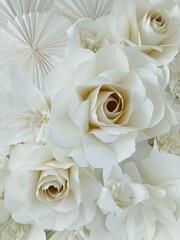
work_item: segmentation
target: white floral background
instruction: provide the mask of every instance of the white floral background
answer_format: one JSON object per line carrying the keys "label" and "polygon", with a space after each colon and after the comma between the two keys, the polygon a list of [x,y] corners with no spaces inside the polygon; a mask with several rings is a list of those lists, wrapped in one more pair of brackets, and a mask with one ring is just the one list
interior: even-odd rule
{"label": "white floral background", "polygon": [[180,29],[180,0],[0,0],[0,240],[170,240],[180,240],[180,235]]}

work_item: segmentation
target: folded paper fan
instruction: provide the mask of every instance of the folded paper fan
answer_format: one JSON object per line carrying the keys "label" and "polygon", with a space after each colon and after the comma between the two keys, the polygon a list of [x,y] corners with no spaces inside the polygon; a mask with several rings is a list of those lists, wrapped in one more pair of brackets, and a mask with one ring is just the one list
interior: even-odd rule
{"label": "folded paper fan", "polygon": [[48,11],[52,6],[54,2],[54,0],[26,0],[28,1],[20,0],[2,0],[0,3],[0,26],[5,25],[6,25],[8,20],[14,19],[16,16],[20,16],[26,13],[27,14],[29,14],[31,12],[39,12],[43,13],[44,11]]}
{"label": "folded paper fan", "polygon": [[0,60],[1,64],[6,63],[15,63],[19,65],[28,75],[33,82],[42,90],[43,88],[43,83],[42,79],[47,75],[49,71],[59,63],[64,55],[64,49],[67,44],[68,40],[67,33],[66,35],[67,28],[71,26],[71,24],[69,20],[62,16],[58,16],[51,12],[43,13],[44,14],[39,13],[35,14],[36,13],[25,14],[22,16],[15,17],[15,19],[8,22],[7,28],[1,29],[0,38]]}
{"label": "folded paper fan", "polygon": [[114,3],[114,0],[93,0],[89,1],[83,0],[56,0],[55,7],[56,10],[61,14],[66,16],[73,22],[74,22],[79,19],[84,17],[88,17],[94,20],[101,16],[106,15],[109,13],[113,3]]}

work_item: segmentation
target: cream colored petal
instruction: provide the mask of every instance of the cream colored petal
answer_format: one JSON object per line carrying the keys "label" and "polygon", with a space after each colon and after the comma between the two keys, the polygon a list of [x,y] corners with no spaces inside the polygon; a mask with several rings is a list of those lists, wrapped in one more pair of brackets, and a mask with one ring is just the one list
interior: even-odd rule
{"label": "cream colored petal", "polygon": [[[156,124],[163,118],[164,114],[164,106],[163,99],[158,82],[157,76],[152,72],[149,72],[148,74],[143,70],[139,71],[138,70],[138,74],[140,78],[141,78],[143,83],[146,88],[146,93],[148,97],[152,102],[154,106],[154,110],[152,120],[150,126],[152,126]],[[155,103],[158,101],[158,104]],[[155,99],[158,98],[157,100]]]}
{"label": "cream colored petal", "polygon": [[80,128],[81,135],[83,135],[88,132],[89,126],[89,116],[90,108],[89,104],[90,106],[89,100],[87,100],[82,103],[81,104],[78,110],[77,114],[76,119],[75,121]]}
{"label": "cream colored petal", "polygon": [[81,187],[82,199],[82,203],[84,203],[86,204],[91,201],[97,199],[98,195],[99,197],[99,192],[101,188],[101,186],[97,179],[87,170],[82,168],[79,171],[79,177],[81,182],[80,187]]}
{"label": "cream colored petal", "polygon": [[111,147],[116,154],[118,161],[119,162],[120,162],[129,157],[134,153],[136,149],[135,148],[136,143],[135,141],[138,135],[138,132],[136,131],[123,135],[120,135],[118,139],[114,142],[111,145]]}
{"label": "cream colored petal", "polygon": [[5,207],[4,204],[4,200],[0,199],[0,209],[1,213],[0,220],[0,224],[2,224],[6,222],[10,217],[11,216],[9,212]]}
{"label": "cream colored petal", "polygon": [[133,112],[130,117],[127,124],[130,127],[139,129],[143,129],[147,128],[151,121],[154,109],[153,103],[152,103],[150,99],[147,98],[144,102],[140,108]]}
{"label": "cream colored petal", "polygon": [[[114,132],[111,133],[111,131],[107,132],[104,130],[106,129],[101,127],[101,129],[95,129],[90,132],[93,134],[99,139],[103,142],[105,143],[109,143],[113,142],[118,138],[118,134],[114,134]],[[107,130],[108,129],[112,128],[109,126],[107,126]],[[115,130],[116,130],[115,126],[114,128],[112,127]]]}
{"label": "cream colored petal", "polygon": [[37,238],[39,240],[46,240],[46,235],[45,231],[41,228],[35,225],[33,225],[32,224],[31,229],[28,234],[28,236],[26,236],[26,240],[29,240]]}
{"label": "cream colored petal", "polygon": [[82,145],[78,145],[80,146],[77,146],[72,149],[71,150],[69,154],[69,156],[71,156],[74,161],[81,167],[88,167],[89,165],[89,164],[84,154],[83,146]]}
{"label": "cream colored petal", "polygon": [[[62,147],[75,146],[80,144],[82,140],[80,134],[80,130],[78,126],[72,122],[72,120],[68,115],[68,110],[67,110],[70,100],[73,95],[74,91],[75,90],[71,88],[67,88],[60,91],[55,97],[52,103],[52,116],[50,124],[51,124],[51,132],[52,130],[54,140],[58,142],[58,144],[62,146]],[[58,110],[57,108],[58,105]]]}
{"label": "cream colored petal", "polygon": [[85,155],[89,163],[95,168],[102,168],[113,165],[118,163],[117,157],[114,151],[106,144],[105,144],[98,139],[92,134],[89,134],[84,137],[84,147]]}

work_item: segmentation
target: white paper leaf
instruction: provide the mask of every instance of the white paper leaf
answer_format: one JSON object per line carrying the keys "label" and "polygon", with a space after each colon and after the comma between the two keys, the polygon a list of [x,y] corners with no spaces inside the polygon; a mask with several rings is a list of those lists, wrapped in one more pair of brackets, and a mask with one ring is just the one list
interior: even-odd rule
{"label": "white paper leaf", "polygon": [[6,29],[1,29],[0,38],[0,60],[1,64],[9,62],[17,64],[27,73],[30,78],[41,90],[44,89],[44,84],[43,80],[50,70],[52,70],[55,66],[61,62],[64,55],[64,51],[66,44],[67,46],[68,38],[66,32],[71,25],[70,21],[63,16],[59,16],[51,12],[46,13],[32,13],[17,17],[13,20],[9,21]]}
{"label": "white paper leaf", "polygon": [[79,19],[84,17],[88,17],[94,20],[101,16],[109,14],[111,8],[114,2],[114,0],[56,0],[55,7],[56,10],[61,14],[67,17],[73,22],[74,22]]}

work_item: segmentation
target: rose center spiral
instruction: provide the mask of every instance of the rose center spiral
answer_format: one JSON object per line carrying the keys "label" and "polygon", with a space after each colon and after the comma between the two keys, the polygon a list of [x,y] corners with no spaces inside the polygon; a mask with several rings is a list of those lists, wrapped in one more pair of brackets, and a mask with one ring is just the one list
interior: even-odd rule
{"label": "rose center spiral", "polygon": [[58,193],[58,189],[55,187],[51,185],[48,189],[48,192],[52,195],[54,195]]}
{"label": "rose center spiral", "polygon": [[156,22],[162,22],[162,16],[158,16],[156,19]]}
{"label": "rose center spiral", "polygon": [[116,108],[117,106],[117,102],[114,100],[112,100],[108,102],[107,105],[107,109],[109,112],[113,112]]}

